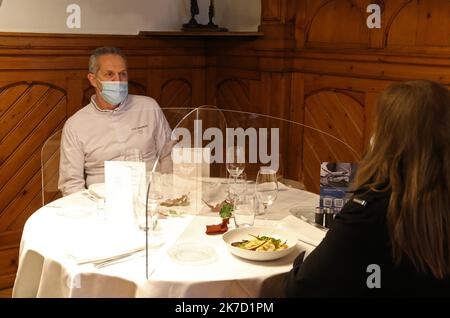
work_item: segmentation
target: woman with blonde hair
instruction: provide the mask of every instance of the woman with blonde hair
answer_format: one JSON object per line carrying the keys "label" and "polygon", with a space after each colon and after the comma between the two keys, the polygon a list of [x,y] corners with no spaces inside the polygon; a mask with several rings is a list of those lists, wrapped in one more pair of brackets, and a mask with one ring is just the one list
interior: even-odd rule
{"label": "woman with blonde hair", "polygon": [[450,94],[446,87],[430,81],[418,80],[393,85],[381,94],[378,101],[374,132],[369,149],[360,163],[353,185],[353,197],[336,217],[333,225],[320,245],[303,261],[303,254],[297,258],[291,271],[285,279],[286,296],[295,297],[424,296],[450,296],[450,128]]}

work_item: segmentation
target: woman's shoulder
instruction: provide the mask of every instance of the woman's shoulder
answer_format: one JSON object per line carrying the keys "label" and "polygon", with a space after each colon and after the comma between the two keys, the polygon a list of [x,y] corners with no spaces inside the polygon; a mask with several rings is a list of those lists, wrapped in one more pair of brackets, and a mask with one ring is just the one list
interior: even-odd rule
{"label": "woman's shoulder", "polygon": [[384,220],[385,218],[389,203],[390,197],[390,191],[379,192],[377,191],[370,191],[366,192],[356,192],[350,199],[340,212],[336,216],[336,220],[344,223],[349,222],[353,223],[358,222],[363,223]]}

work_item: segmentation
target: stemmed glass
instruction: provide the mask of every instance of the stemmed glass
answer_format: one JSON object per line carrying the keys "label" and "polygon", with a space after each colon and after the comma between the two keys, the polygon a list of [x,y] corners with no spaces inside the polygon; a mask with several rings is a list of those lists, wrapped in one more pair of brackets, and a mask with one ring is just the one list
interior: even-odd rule
{"label": "stemmed glass", "polygon": [[125,161],[143,162],[143,155],[141,150],[137,148],[129,148],[131,149],[126,149],[122,154],[124,162]]}
{"label": "stemmed glass", "polygon": [[267,167],[261,167],[258,173],[255,186],[255,190],[259,201],[263,204],[264,210],[263,215],[267,212],[269,206],[276,200],[278,192],[278,187],[277,176],[276,171]]}
{"label": "stemmed glass", "polygon": [[247,178],[246,173],[242,172],[241,174],[236,177],[230,176],[230,178],[233,178],[233,182],[229,182],[229,193],[228,198],[232,201],[233,201],[240,195],[247,192]]}
{"label": "stemmed glass", "polygon": [[[142,193],[144,189],[146,183],[145,176],[145,166],[142,171],[140,164],[143,164],[143,155],[140,149],[136,148],[130,148],[122,151],[122,160],[128,162],[131,169],[132,186],[133,202],[133,209],[135,220],[138,220],[139,215],[143,215],[143,212],[145,208],[145,198],[146,197],[142,198]],[[144,204],[144,207],[141,206]]]}
{"label": "stemmed glass", "polygon": [[239,147],[234,146],[227,148],[226,161],[226,166],[227,170],[232,177],[234,178],[234,182],[236,183],[237,177],[244,171],[245,167],[245,162],[244,151],[242,147]]}
{"label": "stemmed glass", "polygon": [[159,208],[160,204],[163,199],[163,195],[159,188],[155,187],[151,184],[149,186],[149,182],[157,181],[156,180],[150,181],[146,179],[145,186],[140,189],[137,209],[135,211],[135,217],[136,223],[139,229],[147,232],[149,240],[149,246],[153,247],[161,245],[163,243],[162,238],[162,234],[158,228]]}

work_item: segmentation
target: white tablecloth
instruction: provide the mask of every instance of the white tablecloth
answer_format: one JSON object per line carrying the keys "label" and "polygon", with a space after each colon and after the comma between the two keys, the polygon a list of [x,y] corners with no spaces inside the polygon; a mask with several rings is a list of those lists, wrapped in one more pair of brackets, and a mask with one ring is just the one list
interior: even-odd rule
{"label": "white tablecloth", "polygon": [[[206,225],[221,223],[217,213],[212,213],[205,207],[196,215],[185,214],[181,217],[169,217],[159,220],[165,244],[158,248],[150,248],[149,267],[149,280],[146,276],[145,254],[138,254],[132,260],[96,269],[92,264],[78,265],[74,256],[108,253],[117,248],[129,248],[133,245],[146,244],[143,232],[126,230],[105,220],[100,210],[87,198],[78,193],[53,202],[35,212],[28,220],[24,228],[20,250],[18,271],[12,297],[259,297],[264,282],[270,278],[289,271],[296,256],[304,249],[308,253],[315,247],[299,241],[296,251],[281,259],[265,262],[250,261],[236,257],[230,253],[222,239],[222,235],[205,235]],[[289,209],[298,205],[307,205],[314,206],[318,204],[318,195],[294,189],[283,189],[267,215],[257,218],[255,225],[280,226],[283,218],[289,215]],[[194,265],[175,262],[167,253],[168,249],[183,242],[192,242],[206,244],[214,249],[218,258],[208,264]],[[308,223],[302,223],[302,237],[307,237],[310,230],[317,241],[317,232]]]}

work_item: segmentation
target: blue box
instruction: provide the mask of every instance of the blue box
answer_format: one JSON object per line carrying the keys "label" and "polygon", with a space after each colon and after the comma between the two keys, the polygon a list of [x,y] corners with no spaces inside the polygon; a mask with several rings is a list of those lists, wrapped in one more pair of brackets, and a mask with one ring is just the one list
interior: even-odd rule
{"label": "blue box", "polygon": [[350,186],[356,172],[357,164],[355,163],[341,163],[324,162],[321,164],[320,181],[320,208],[331,208],[337,214],[349,200],[352,194],[348,192]]}

